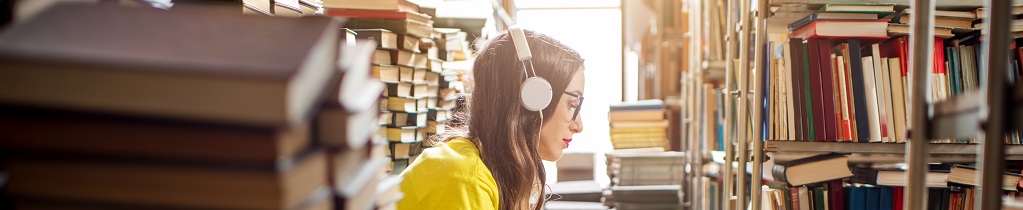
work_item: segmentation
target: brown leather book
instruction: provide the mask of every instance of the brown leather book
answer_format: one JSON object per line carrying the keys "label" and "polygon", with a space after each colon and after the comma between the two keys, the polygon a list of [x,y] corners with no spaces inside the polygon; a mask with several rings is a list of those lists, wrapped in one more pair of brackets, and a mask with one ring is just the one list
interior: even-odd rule
{"label": "brown leather book", "polygon": [[156,159],[163,160],[213,162],[221,163],[267,165],[292,156],[310,147],[310,124],[305,123],[294,126],[279,128],[267,128],[170,120],[90,113],[35,109],[3,106],[0,110],[0,149],[10,152],[51,154],[96,155],[119,157],[131,159]]}
{"label": "brown leather book", "polygon": [[312,197],[318,196],[327,185],[327,156],[321,151],[316,151],[288,161],[277,168],[271,170],[226,168],[217,166],[207,167],[192,165],[162,164],[126,161],[114,162],[97,159],[85,159],[63,160],[40,158],[18,158],[10,160],[6,166],[11,182],[6,186],[8,195],[19,198],[23,197],[85,201],[103,203],[188,209],[291,209],[304,203]]}
{"label": "brown leather book", "polygon": [[282,126],[307,122],[330,80],[334,78],[341,21],[325,17],[279,18],[230,14],[176,12],[101,4],[58,4],[19,24],[8,28],[0,36],[0,80],[0,103],[157,117],[267,126]]}

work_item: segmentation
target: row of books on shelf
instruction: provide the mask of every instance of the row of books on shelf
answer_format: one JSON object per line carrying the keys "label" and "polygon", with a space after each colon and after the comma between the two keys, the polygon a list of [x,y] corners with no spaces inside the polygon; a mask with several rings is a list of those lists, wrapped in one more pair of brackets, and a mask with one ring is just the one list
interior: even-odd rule
{"label": "row of books on shelf", "polygon": [[[763,204],[765,209],[902,209],[903,189],[908,183],[906,171],[897,166],[852,167],[848,166],[848,158],[845,154],[831,153],[807,157],[774,165],[771,173],[773,180],[768,182],[763,194]],[[929,209],[948,209],[952,207],[959,209],[973,209],[974,189],[980,184],[976,168],[963,165],[934,165],[926,176],[926,184],[929,189],[928,203]],[[1002,182],[1003,196],[1018,197],[1022,175],[1005,171]],[[1019,168],[1010,170],[1019,172]]]}
{"label": "row of books on shelf", "polygon": [[[937,11],[935,28],[947,31],[939,33],[933,41],[933,69],[914,71],[909,68],[909,35],[902,28],[908,23],[909,9],[897,12],[891,4],[829,4],[789,26],[791,31],[788,35],[776,34],[770,36],[764,65],[767,69],[764,79],[765,101],[759,104],[767,111],[762,123],[766,129],[764,139],[775,140],[869,142],[886,142],[901,143],[906,141],[911,109],[912,82],[925,82],[912,80],[912,73],[926,73],[930,85],[925,100],[930,104],[956,97],[976,97],[985,80],[987,72],[981,64],[985,55],[979,47],[983,39],[976,23],[984,21],[976,13],[982,13],[983,9],[970,9],[966,11]],[[1006,76],[1011,82],[1023,78],[1023,73],[1020,69],[1023,50],[1014,45],[1009,47],[1014,52],[1010,71]],[[975,143],[975,139],[941,139],[932,141],[939,143]],[[1020,144],[1018,134],[1011,134],[1005,141],[1010,144]]]}
{"label": "row of books on shelf", "polygon": [[[57,4],[0,34],[0,72],[0,107],[0,150],[4,150],[5,174],[4,199],[13,202],[13,208],[178,209],[393,209],[400,198],[400,177],[386,174],[388,140],[378,134],[378,99],[386,85],[370,76],[370,61],[377,44],[372,41],[343,45],[342,20],[321,17],[286,18],[154,10],[105,4]],[[77,36],[53,38],[51,34],[73,34]],[[268,42],[264,40],[289,40],[285,42]],[[284,27],[294,30],[267,30]],[[151,40],[178,40],[157,43]]]}

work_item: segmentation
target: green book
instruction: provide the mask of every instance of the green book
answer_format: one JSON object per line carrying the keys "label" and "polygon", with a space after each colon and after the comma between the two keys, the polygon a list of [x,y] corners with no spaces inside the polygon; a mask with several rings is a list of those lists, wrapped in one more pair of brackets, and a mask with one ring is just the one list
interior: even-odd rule
{"label": "green book", "polygon": [[826,197],[824,187],[816,187],[815,189],[814,187],[813,199],[814,209],[825,209],[826,204],[825,201]]}
{"label": "green book", "polygon": [[837,3],[833,3],[831,4],[827,4],[818,10],[820,12],[848,13],[869,13],[883,15],[894,13],[894,8],[895,4],[887,3],[851,3],[847,4]]}
{"label": "green book", "polygon": [[807,140],[815,140],[814,124],[812,96],[812,88],[810,79],[810,75],[811,67],[810,69],[809,59],[808,44],[804,42],[802,45],[802,52],[804,69],[804,78],[805,90],[807,113],[808,124],[807,128],[809,131],[809,135]]}

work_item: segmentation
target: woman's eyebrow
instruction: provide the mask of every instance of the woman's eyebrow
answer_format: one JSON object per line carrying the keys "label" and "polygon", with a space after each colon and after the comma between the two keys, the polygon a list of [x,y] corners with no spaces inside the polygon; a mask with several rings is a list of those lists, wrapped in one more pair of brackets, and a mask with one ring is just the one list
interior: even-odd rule
{"label": "woman's eyebrow", "polygon": [[582,94],[583,96],[582,91],[578,90],[573,90],[575,91],[569,91],[567,92],[572,93],[578,96],[582,96]]}

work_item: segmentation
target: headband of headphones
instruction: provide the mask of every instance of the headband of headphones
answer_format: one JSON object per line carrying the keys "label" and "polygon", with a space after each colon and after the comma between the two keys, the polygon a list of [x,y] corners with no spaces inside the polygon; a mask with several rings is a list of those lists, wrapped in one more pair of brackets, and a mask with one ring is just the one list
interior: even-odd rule
{"label": "headband of headphones", "polygon": [[[532,55],[524,33],[522,29],[516,26],[511,26],[508,29],[515,47],[517,57],[523,64],[522,71],[526,78],[521,85],[520,96],[522,104],[527,110],[539,112],[547,107],[550,103],[553,97],[552,88],[549,82],[537,75],[531,61]],[[526,71],[527,63],[531,71]],[[532,71],[532,76],[528,73]]]}

